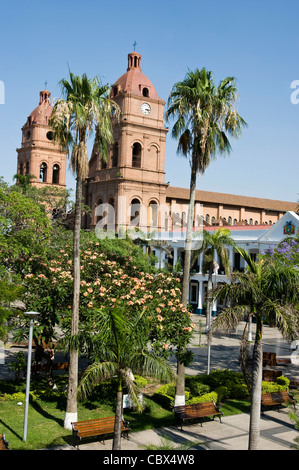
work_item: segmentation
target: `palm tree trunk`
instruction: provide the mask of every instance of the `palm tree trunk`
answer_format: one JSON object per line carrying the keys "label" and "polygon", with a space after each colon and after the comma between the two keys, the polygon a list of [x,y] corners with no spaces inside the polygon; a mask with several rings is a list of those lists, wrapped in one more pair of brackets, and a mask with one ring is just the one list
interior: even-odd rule
{"label": "palm tree trunk", "polygon": [[122,409],[122,402],[123,398],[122,389],[122,385],[121,378],[120,378],[117,392],[116,403],[115,423],[114,430],[114,434],[113,441],[112,450],[121,450],[121,431]]}
{"label": "palm tree trunk", "polygon": [[[188,214],[187,227],[186,239],[185,246],[185,255],[183,271],[182,292],[182,302],[184,307],[187,307],[189,296],[190,270],[191,261],[192,241],[192,237],[194,214],[195,201],[196,181],[196,176],[197,170],[195,164],[193,164],[191,172],[190,189],[190,198]],[[177,374],[176,393],[174,402],[174,406],[179,406],[185,404],[185,368],[183,363],[178,360],[177,367]]]}
{"label": "palm tree trunk", "polygon": [[[72,313],[71,336],[71,340],[78,334],[79,316],[80,279],[80,241],[81,219],[82,189],[82,178],[78,176],[77,179],[76,190],[75,213],[73,240],[73,300]],[[70,350],[70,358],[68,384],[67,405],[64,423],[64,427],[67,429],[72,429],[71,423],[77,421],[77,398],[78,376],[78,349],[72,342]]]}
{"label": "palm tree trunk", "polygon": [[262,376],[263,361],[262,354],[262,321],[259,315],[257,315],[256,326],[256,334],[254,347],[253,354],[253,364],[252,383],[251,406],[250,418],[249,441],[249,450],[259,450],[260,434],[260,424],[261,402]]}

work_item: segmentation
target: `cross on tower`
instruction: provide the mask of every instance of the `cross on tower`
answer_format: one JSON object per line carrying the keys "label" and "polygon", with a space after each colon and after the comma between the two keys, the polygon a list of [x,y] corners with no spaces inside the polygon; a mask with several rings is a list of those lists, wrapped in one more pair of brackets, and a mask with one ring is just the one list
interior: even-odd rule
{"label": "cross on tower", "polygon": [[136,39],[133,44],[134,50],[135,52],[135,48],[137,44]]}

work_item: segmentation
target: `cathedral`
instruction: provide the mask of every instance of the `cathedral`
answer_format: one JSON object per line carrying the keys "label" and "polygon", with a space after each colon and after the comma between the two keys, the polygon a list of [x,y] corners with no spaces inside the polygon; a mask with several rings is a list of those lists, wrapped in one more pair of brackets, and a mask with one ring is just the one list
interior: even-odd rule
{"label": "cathedral", "polygon": [[[140,54],[135,51],[128,54],[127,69],[114,84],[111,89],[111,97],[121,109],[121,119],[114,124],[114,143],[111,147],[109,160],[105,163],[99,154],[92,152],[89,164],[89,175],[84,186],[84,202],[90,206],[92,214],[83,217],[82,224],[83,228],[92,230],[99,226],[117,231],[138,228],[145,233],[183,230],[186,226],[189,197],[189,189],[169,186],[165,181],[165,148],[168,129],[164,125],[165,102],[158,94],[154,85],[142,72]],[[48,122],[52,110],[49,91],[44,90],[40,92],[39,104],[31,113],[22,129],[22,142],[18,152],[17,173],[36,176],[32,183],[38,186],[54,185],[65,189],[66,167],[67,155],[53,139],[53,134]],[[196,195],[196,213],[195,222],[206,227],[221,226],[252,226],[271,225],[278,221],[288,211],[296,211],[297,203],[197,190]]]}

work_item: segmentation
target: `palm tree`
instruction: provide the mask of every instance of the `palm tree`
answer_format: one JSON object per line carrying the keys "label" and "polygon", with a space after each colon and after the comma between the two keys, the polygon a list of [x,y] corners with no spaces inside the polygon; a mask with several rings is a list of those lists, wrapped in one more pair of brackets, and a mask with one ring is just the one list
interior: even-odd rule
{"label": "palm tree", "polygon": [[70,166],[76,177],[76,187],[73,242],[73,289],[72,326],[71,333],[74,340],[70,352],[70,361],[67,406],[64,424],[65,428],[70,429],[72,421],[77,421],[77,400],[76,393],[78,382],[78,350],[75,339],[78,332],[80,284],[80,239],[81,219],[82,189],[83,183],[88,175],[88,157],[87,140],[94,131],[94,147],[100,152],[103,159],[107,159],[109,147],[113,140],[111,117],[112,105],[114,112],[118,110],[117,105],[109,99],[108,94],[109,86],[101,84],[98,77],[91,79],[85,74],[78,76],[70,72],[70,81],[62,79],[60,83],[65,99],[61,99],[54,105],[50,120],[54,133],[54,139],[61,143],[62,147],[68,150],[70,157]]}
{"label": "palm tree", "polygon": [[15,179],[22,189],[23,193],[26,194],[26,193],[32,182],[32,181],[37,178],[34,175],[28,174],[23,175],[18,173],[13,176],[13,179]]}
{"label": "palm tree", "polygon": [[[295,305],[298,300],[298,270],[288,266],[283,265],[271,260],[267,261],[261,258],[257,262],[253,261],[244,249],[236,248],[247,263],[247,267],[245,273],[235,272],[230,275],[230,282],[217,287],[215,295],[221,299],[229,302],[229,306],[220,313],[213,324],[213,328],[229,331],[236,328],[238,322],[244,320],[245,314],[256,319],[256,333],[251,359],[247,338],[244,329],[243,342],[241,346],[242,369],[251,394],[251,406],[248,450],[257,450],[259,445],[260,428],[261,394],[263,361],[262,348],[263,322],[268,321],[271,325],[275,324],[286,339],[291,340],[298,336],[299,328],[299,312]],[[252,366],[250,372],[247,368],[250,358]]]}
{"label": "palm tree", "polygon": [[212,233],[206,230],[203,231],[203,239],[201,248],[197,251],[194,256],[197,256],[201,253],[203,253],[203,265],[202,269],[203,273],[208,272],[207,301],[207,324],[210,324],[211,302],[212,301],[211,296],[213,286],[212,283],[212,277],[216,264],[215,255],[217,252],[218,259],[224,268],[227,277],[230,273],[230,262],[227,247],[230,246],[236,246],[231,236],[230,230],[225,228],[220,227],[217,231]]}
{"label": "palm tree", "polygon": [[148,348],[148,335],[147,320],[144,315],[145,309],[133,319],[125,316],[125,309],[116,305],[112,308],[100,311],[97,327],[97,332],[93,332],[91,339],[91,359],[92,363],[85,371],[80,382],[78,390],[83,397],[90,393],[97,384],[114,376],[117,376],[116,408],[113,444],[113,450],[121,450],[121,427],[123,391],[125,385],[137,409],[142,411],[142,404],[139,399],[139,391],[134,381],[133,373],[157,377],[161,380],[170,380],[174,377],[171,366],[162,358],[151,353]]}
{"label": "palm tree", "polygon": [[[212,292],[213,287],[212,278],[216,263],[215,259],[215,255],[217,252],[218,259],[224,268],[227,277],[230,273],[230,262],[227,249],[227,246],[235,246],[233,239],[232,240],[230,230],[220,227],[216,232],[212,233],[206,230],[203,231],[203,240],[201,248],[195,252],[194,257],[198,257],[199,253],[203,253],[203,260],[202,273],[208,272],[207,299],[206,322],[207,331],[209,332],[211,326]],[[210,334],[208,334],[208,374],[209,372],[210,344]]]}
{"label": "palm tree", "polygon": [[[222,80],[218,87],[214,84],[212,73],[204,68],[188,72],[183,81],[175,84],[168,99],[166,114],[167,119],[176,119],[172,131],[172,136],[178,140],[178,153],[188,158],[191,166],[190,191],[190,196],[185,247],[185,256],[183,274],[182,299],[183,304],[186,308],[188,299],[192,243],[192,234],[194,217],[196,182],[198,173],[203,174],[210,163],[211,158],[215,157],[217,153],[224,154],[229,152],[231,148],[228,136],[238,137],[241,133],[241,127],[247,125],[235,109],[235,104],[237,97],[237,89],[234,77],[228,77]],[[176,404],[184,404],[184,368],[183,364],[178,363],[178,376]]]}

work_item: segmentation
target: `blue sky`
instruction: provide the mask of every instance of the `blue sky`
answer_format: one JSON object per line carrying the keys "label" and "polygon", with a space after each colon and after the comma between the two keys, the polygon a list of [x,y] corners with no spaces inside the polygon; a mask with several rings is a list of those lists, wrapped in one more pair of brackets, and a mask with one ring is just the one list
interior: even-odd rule
{"label": "blue sky", "polygon": [[[16,172],[17,150],[21,143],[21,128],[39,100],[39,93],[46,85],[53,97],[60,97],[59,79],[68,76],[68,65],[75,74],[87,73],[91,77],[99,75],[105,83],[114,83],[126,70],[128,53],[133,50],[133,42],[137,41],[136,49],[142,56],[142,71],[153,83],[160,97],[166,101],[174,83],[183,79],[188,69],[205,67],[213,72],[216,83],[227,76],[236,76],[240,99],[238,111],[248,124],[240,139],[232,142],[232,152],[228,158],[218,157],[198,180],[197,189],[291,201],[299,200],[298,168],[299,104],[291,103],[291,82],[299,80],[298,55],[299,48],[298,3],[294,0],[247,0],[218,0],[154,0],[150,2],[142,0],[86,0],[19,1],[11,0],[0,5],[0,80],[5,84],[5,103],[0,105],[0,174],[9,183]],[[174,186],[188,187],[190,175],[188,161],[176,155],[176,143],[168,132],[166,147],[166,172],[165,181]],[[69,172],[66,186],[74,188],[74,177]]]}

